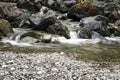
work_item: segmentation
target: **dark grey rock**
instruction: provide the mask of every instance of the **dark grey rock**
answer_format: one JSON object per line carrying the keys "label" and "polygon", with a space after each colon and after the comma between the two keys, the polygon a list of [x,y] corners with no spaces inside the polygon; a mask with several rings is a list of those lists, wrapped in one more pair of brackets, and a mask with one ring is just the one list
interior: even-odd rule
{"label": "dark grey rock", "polygon": [[74,0],[68,0],[70,1],[64,0],[65,1],[61,0],[41,0],[41,3],[46,6],[52,9],[59,11],[63,13],[66,13],[72,5],[74,5],[76,1]]}
{"label": "dark grey rock", "polygon": [[103,16],[98,15],[94,17],[89,17],[81,19],[80,24],[80,37],[82,34],[83,37],[88,36],[87,38],[91,38],[92,34],[91,35],[91,31],[94,31],[102,35],[103,36],[110,36],[110,33],[108,25],[107,27],[108,22],[108,18],[107,18]]}
{"label": "dark grey rock", "polygon": [[16,5],[12,3],[0,2],[0,4],[4,5],[2,6],[0,6],[0,17],[4,19],[6,19],[10,21],[12,21],[17,17],[23,13],[19,8],[18,9]]}
{"label": "dark grey rock", "polygon": [[69,18],[75,21],[78,21],[83,18],[86,17],[98,15],[100,13],[101,15],[102,12],[97,6],[89,2],[85,2],[85,1],[82,3],[79,2],[77,3],[69,9],[68,14],[68,18]]}

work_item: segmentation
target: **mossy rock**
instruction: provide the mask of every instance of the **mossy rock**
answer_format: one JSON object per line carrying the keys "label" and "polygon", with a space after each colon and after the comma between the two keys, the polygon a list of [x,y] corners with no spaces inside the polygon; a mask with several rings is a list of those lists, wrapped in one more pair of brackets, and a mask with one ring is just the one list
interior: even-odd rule
{"label": "mossy rock", "polygon": [[13,33],[13,32],[12,28],[10,24],[7,20],[1,19],[0,20],[0,40],[2,37],[6,37]]}

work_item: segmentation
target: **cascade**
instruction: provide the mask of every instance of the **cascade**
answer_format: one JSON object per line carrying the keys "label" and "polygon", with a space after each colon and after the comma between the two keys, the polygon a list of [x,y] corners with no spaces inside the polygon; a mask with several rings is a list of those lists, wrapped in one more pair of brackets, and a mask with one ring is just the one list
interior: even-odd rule
{"label": "cascade", "polygon": [[[23,47],[27,46],[31,46],[31,44],[22,42],[19,42],[20,40],[21,33],[22,31],[17,29],[12,29],[14,30],[14,34],[9,37],[6,37],[1,40],[1,42],[5,43],[9,43],[16,46]],[[23,31],[23,32],[24,32],[25,31]]]}
{"label": "cascade", "polygon": [[[72,44],[76,45],[87,44],[96,44],[101,42],[106,43],[110,43],[108,44],[115,43],[120,43],[120,37],[103,37],[100,35],[94,32],[93,33],[95,34],[92,35],[92,39],[84,39],[78,38],[78,35],[76,31],[75,30],[71,30],[70,28],[70,37],[72,38],[68,39],[64,38],[66,37],[60,36],[53,36],[52,38],[52,42],[56,41],[61,43],[62,44]],[[13,29],[15,33],[9,37],[5,38],[4,38],[0,41],[4,43],[9,43],[13,45],[22,47],[33,46],[37,46],[40,44],[32,44],[25,42],[20,41],[20,38],[21,34],[22,34],[28,31],[28,30],[23,29],[19,29],[15,28],[17,29]]]}

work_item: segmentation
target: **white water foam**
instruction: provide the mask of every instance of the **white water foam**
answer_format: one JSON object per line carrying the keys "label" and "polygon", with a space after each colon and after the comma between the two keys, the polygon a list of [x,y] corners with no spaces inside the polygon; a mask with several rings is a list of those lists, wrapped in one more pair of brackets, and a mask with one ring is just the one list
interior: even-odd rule
{"label": "white water foam", "polygon": [[[101,37],[100,35],[96,34],[95,33],[92,37],[92,39],[81,39],[76,36],[78,35],[75,31],[71,31],[70,33],[70,37],[72,38],[68,39],[67,39],[64,37],[56,36],[58,37],[54,36],[52,38],[52,42],[56,42],[55,41],[59,42],[63,44],[72,44],[76,45],[87,44],[96,44],[101,42],[106,43],[111,43],[109,44],[114,43],[120,43],[120,37]],[[14,35],[9,38],[5,38],[0,41],[4,43],[9,43],[13,45],[23,47],[32,46],[34,46],[32,45],[37,46],[37,44],[32,44],[24,42],[22,42],[19,40],[21,32],[25,32],[27,31],[16,29],[14,29],[15,33]]]}
{"label": "white water foam", "polygon": [[14,40],[6,39],[5,38],[0,41],[4,43],[9,43],[16,46],[22,47],[33,46],[31,44],[27,43],[18,42]]}
{"label": "white water foam", "polygon": [[105,37],[105,39],[107,39],[109,41],[113,42],[120,43],[120,37]]}
{"label": "white water foam", "polygon": [[11,45],[20,46],[18,47],[23,47],[32,46],[32,44],[22,42],[18,42],[20,41],[20,37],[22,33],[26,32],[24,29],[14,28],[13,29],[15,33],[9,37],[6,37],[1,40],[1,42],[6,43],[10,43]]}
{"label": "white water foam", "polygon": [[61,43],[73,44],[77,45],[84,44],[96,44],[102,41],[99,39],[81,39],[77,37],[77,33],[75,32],[70,32],[70,34],[71,38],[69,39],[64,38],[66,37],[53,37],[52,39],[53,43],[55,41],[57,41]]}

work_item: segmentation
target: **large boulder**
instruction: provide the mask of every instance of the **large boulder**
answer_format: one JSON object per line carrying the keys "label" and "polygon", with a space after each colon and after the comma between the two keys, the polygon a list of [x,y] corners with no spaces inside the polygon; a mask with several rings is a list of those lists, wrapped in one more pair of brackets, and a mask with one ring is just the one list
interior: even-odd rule
{"label": "large boulder", "polygon": [[107,26],[108,22],[108,18],[103,16],[98,15],[94,17],[89,17],[81,19],[80,24],[80,30],[82,31],[79,31],[79,37],[83,36],[81,37],[84,38],[91,38],[92,34],[92,31],[94,31],[102,35],[103,36],[110,36],[111,35],[110,30],[111,29]]}
{"label": "large boulder", "polygon": [[[30,21],[32,25],[36,25],[34,26],[33,27],[34,30],[44,30],[42,31],[46,30],[47,26],[48,28],[50,24],[51,25],[55,24],[56,20],[56,17],[54,16],[46,16],[48,17],[41,18],[39,22],[30,18],[30,20],[28,21]],[[32,24],[32,22],[33,22],[33,23]]]}
{"label": "large boulder", "polygon": [[19,8],[17,8],[15,3],[12,3],[0,2],[0,17],[4,19],[7,19],[8,21],[12,21],[17,17],[23,13]]}
{"label": "large boulder", "polygon": [[[12,27],[15,28],[21,27],[27,19],[31,16],[30,12],[26,10],[21,10],[24,12],[22,14],[17,17],[12,21],[11,22]],[[26,27],[30,27],[28,26],[26,25]]]}
{"label": "large boulder", "polygon": [[7,20],[1,19],[0,20],[0,39],[3,37],[11,36],[9,35],[13,33],[13,32],[12,28],[10,24]]}
{"label": "large boulder", "polygon": [[46,32],[59,35],[63,36],[68,39],[70,39],[70,34],[68,28],[61,23],[60,21],[56,21],[56,23],[52,25],[50,25],[47,29],[46,27]]}
{"label": "large boulder", "polygon": [[76,21],[78,21],[82,18],[90,16],[94,16],[100,13],[101,12],[102,12],[98,7],[90,2],[86,1],[80,2],[82,1],[78,1],[68,12],[68,18],[72,19]]}
{"label": "large boulder", "polygon": [[69,31],[67,27],[60,23],[62,22],[58,21],[56,17],[53,13],[51,14],[46,13],[44,16],[40,16],[42,15],[38,13],[39,14],[36,14],[28,18],[28,20],[21,26],[23,27],[27,25],[33,29],[33,30],[37,30],[44,31],[48,33],[54,34],[61,35],[67,38],[68,40],[70,38]]}
{"label": "large boulder", "polygon": [[41,0],[41,3],[46,6],[55,10],[59,11],[63,13],[67,12],[71,6],[75,4],[76,1],[74,0]]}

